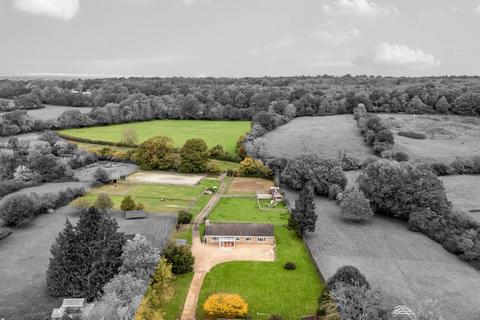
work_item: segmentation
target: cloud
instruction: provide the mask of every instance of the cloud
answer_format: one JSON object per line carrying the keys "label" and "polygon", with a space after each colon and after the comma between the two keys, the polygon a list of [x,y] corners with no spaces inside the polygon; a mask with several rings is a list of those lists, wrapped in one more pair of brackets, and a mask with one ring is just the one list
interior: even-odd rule
{"label": "cloud", "polygon": [[73,18],[77,14],[79,10],[79,0],[15,0],[15,7],[20,10],[31,13],[37,15],[45,15],[60,19],[69,20]]}
{"label": "cloud", "polygon": [[480,14],[480,2],[479,2],[475,10],[476,13],[479,14]]}
{"label": "cloud", "polygon": [[312,36],[324,42],[329,43],[336,45],[342,45],[350,42],[351,41],[360,37],[360,31],[356,28],[349,29],[351,30],[333,32],[325,30],[318,30],[313,32]]}
{"label": "cloud", "polygon": [[183,2],[186,6],[190,6],[194,4],[196,1],[197,0],[183,0]]}
{"label": "cloud", "polygon": [[383,64],[397,66],[412,66],[427,67],[436,66],[442,63],[431,54],[427,53],[420,49],[412,49],[405,45],[399,44],[391,44],[383,42],[377,46],[376,53],[374,58],[374,62],[378,64]]}
{"label": "cloud", "polygon": [[265,44],[255,48],[250,49],[248,52],[249,55],[258,55],[258,54],[274,52],[278,50],[281,50],[288,47],[293,46],[294,42],[290,37],[286,37],[281,39],[280,39],[270,43]]}
{"label": "cloud", "polygon": [[361,16],[368,17],[373,17],[381,15],[398,14],[399,12],[397,8],[393,6],[389,6],[379,7],[376,3],[365,0],[335,0],[330,4],[326,4],[322,6],[323,11],[327,13],[334,14],[341,14]]}

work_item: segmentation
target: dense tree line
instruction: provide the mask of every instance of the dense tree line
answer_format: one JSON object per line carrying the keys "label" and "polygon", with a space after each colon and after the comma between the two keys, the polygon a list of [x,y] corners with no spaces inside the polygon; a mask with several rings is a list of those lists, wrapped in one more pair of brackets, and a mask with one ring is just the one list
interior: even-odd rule
{"label": "dense tree line", "polygon": [[[46,182],[57,181],[66,181],[74,179],[72,170],[97,161],[96,157],[82,150],[78,150],[76,146],[58,138],[53,132],[45,132],[36,140],[20,140],[15,137],[10,138],[6,144],[0,148],[0,197],[20,189]],[[68,161],[62,159],[63,154],[71,156]]]}
{"label": "dense tree line", "polygon": [[280,123],[297,116],[307,116],[349,113],[361,102],[368,112],[445,113],[474,116],[480,114],[480,80],[474,77],[401,78],[356,76],[333,77],[327,76],[311,77],[247,78],[232,79],[226,78],[128,78],[61,80],[0,81],[0,98],[16,99],[25,95],[38,102],[55,105],[84,106],[95,107],[88,115],[76,110],[67,111],[55,121],[34,120],[24,114],[4,115],[0,119],[1,135],[6,135],[55,128],[75,127],[156,119],[252,119],[260,125],[254,128],[256,136],[260,136],[262,130],[271,130]]}
{"label": "dense tree line", "polygon": [[375,153],[380,155],[384,152],[392,149],[394,143],[394,139],[393,134],[390,129],[387,128],[379,117],[368,112],[365,107],[361,102],[353,111],[355,121],[356,120],[361,133],[364,137],[365,141],[371,146],[372,146]]}
{"label": "dense tree line", "polygon": [[450,252],[457,255],[480,271],[480,225],[464,214],[455,211],[448,200],[443,184],[433,172],[421,168],[417,168],[405,162],[400,163],[387,160],[378,160],[368,166],[358,178],[359,188],[369,200],[374,213],[388,215],[408,221],[409,227],[413,230],[422,232],[434,240],[440,243]]}

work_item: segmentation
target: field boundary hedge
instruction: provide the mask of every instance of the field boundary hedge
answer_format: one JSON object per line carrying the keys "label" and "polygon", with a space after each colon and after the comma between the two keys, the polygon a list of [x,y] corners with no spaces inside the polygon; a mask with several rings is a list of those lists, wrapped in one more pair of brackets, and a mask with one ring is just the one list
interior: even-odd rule
{"label": "field boundary hedge", "polygon": [[120,142],[115,142],[91,139],[78,137],[59,132],[57,132],[58,136],[64,139],[84,143],[96,144],[101,145],[112,146],[128,148],[136,148],[139,146],[136,144],[131,144]]}

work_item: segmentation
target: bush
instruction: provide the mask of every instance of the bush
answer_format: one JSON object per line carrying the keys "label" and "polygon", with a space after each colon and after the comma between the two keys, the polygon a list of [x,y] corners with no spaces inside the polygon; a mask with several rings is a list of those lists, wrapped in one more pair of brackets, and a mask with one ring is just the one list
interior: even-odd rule
{"label": "bush", "polygon": [[133,196],[128,195],[126,196],[125,196],[121,203],[121,205],[120,207],[122,211],[131,211],[136,210],[136,206],[135,202],[132,197]]}
{"label": "bush", "polygon": [[371,208],[368,200],[362,192],[352,188],[344,192],[342,200],[340,204],[341,208],[340,213],[343,218],[353,221],[357,222],[361,222],[369,220],[373,216],[373,212]]}
{"label": "bush", "polygon": [[361,169],[361,163],[359,159],[350,154],[349,154],[345,151],[341,152],[339,152],[339,156],[338,156],[341,166],[344,171],[348,171],[357,170]]}
{"label": "bush", "polygon": [[175,274],[182,274],[187,273],[193,271],[193,266],[195,259],[192,254],[189,246],[178,246],[171,242],[164,250],[164,256],[167,261],[172,265],[172,272]]}
{"label": "bush", "polygon": [[342,283],[353,286],[362,286],[368,289],[370,286],[366,278],[355,266],[343,266],[339,268],[333,276],[328,279],[327,284],[331,290],[332,289],[335,288],[337,284]]}
{"label": "bush", "polygon": [[215,145],[215,146],[208,150],[210,157],[215,159],[219,159],[223,157],[225,153],[225,152],[222,145]]}
{"label": "bush", "polygon": [[344,190],[340,186],[336,184],[333,184],[329,186],[328,193],[328,198],[332,200],[338,199],[337,198],[337,196]]}
{"label": "bush", "polygon": [[296,268],[296,264],[292,262],[287,262],[286,264],[285,262],[284,269],[289,270],[295,270]]}
{"label": "bush", "polygon": [[382,158],[396,161],[400,162],[405,161],[409,161],[409,156],[405,152],[394,150],[386,150],[381,153],[381,156]]}
{"label": "bush", "polygon": [[401,131],[397,133],[399,136],[403,136],[408,138],[420,140],[426,139],[426,135],[424,134],[411,131]]}
{"label": "bush", "polygon": [[94,173],[94,177],[96,182],[103,184],[107,183],[110,179],[108,172],[105,169],[101,168],[97,168]]}
{"label": "bush", "polygon": [[142,203],[136,203],[135,208],[135,210],[140,211],[146,210],[145,209],[145,205]]}
{"label": "bush", "polygon": [[437,176],[446,176],[451,175],[455,173],[455,169],[452,167],[448,165],[441,163],[432,163],[430,167]]}
{"label": "bush", "polygon": [[105,210],[114,208],[113,207],[113,203],[111,199],[108,195],[104,193],[100,193],[97,197],[93,205],[94,208]]}
{"label": "bush", "polygon": [[121,142],[125,144],[132,145],[136,145],[138,142],[138,136],[136,130],[132,128],[125,128],[122,132],[122,137]]}
{"label": "bush", "polygon": [[185,210],[180,210],[178,214],[177,223],[178,225],[189,224],[191,221],[193,217],[193,214]]}
{"label": "bush", "polygon": [[213,294],[207,298],[203,306],[204,313],[208,319],[213,319],[224,318],[228,319],[245,318],[248,314],[248,305],[245,300],[238,295],[234,294]]}

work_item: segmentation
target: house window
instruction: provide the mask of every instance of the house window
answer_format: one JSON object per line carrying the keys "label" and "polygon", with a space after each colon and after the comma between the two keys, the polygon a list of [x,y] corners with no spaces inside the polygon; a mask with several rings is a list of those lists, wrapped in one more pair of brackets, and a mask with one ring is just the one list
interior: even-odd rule
{"label": "house window", "polygon": [[251,237],[246,237],[245,240],[247,241],[251,241]]}
{"label": "house window", "polygon": [[240,241],[240,237],[236,237],[236,241]]}
{"label": "house window", "polygon": [[257,237],[257,241],[260,242],[264,242],[266,240],[265,237]]}
{"label": "house window", "polygon": [[214,241],[218,240],[218,237],[212,237],[213,242]]}

